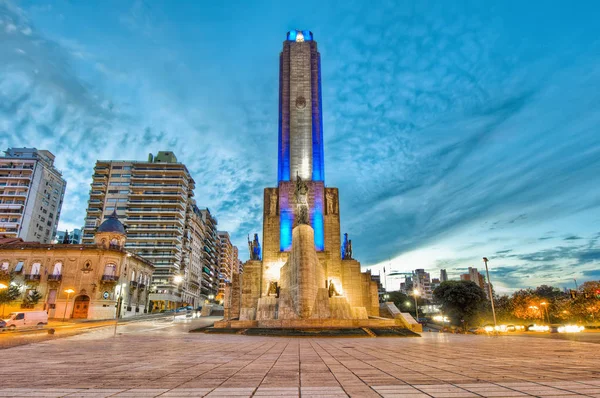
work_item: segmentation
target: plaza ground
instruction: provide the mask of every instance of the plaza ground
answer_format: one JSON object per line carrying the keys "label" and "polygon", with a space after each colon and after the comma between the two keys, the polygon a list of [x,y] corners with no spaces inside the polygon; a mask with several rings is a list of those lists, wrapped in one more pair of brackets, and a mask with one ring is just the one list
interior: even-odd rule
{"label": "plaza ground", "polygon": [[115,338],[111,327],[97,328],[76,336],[30,344],[0,350],[0,396],[73,397],[202,397],[296,396],[309,397],[506,397],[529,396],[551,397],[600,396],[600,374],[598,345],[575,341],[515,336],[489,337],[485,336],[424,333],[422,338],[289,338],[187,333],[191,329],[210,323],[216,319],[174,320],[165,318],[121,325]]}

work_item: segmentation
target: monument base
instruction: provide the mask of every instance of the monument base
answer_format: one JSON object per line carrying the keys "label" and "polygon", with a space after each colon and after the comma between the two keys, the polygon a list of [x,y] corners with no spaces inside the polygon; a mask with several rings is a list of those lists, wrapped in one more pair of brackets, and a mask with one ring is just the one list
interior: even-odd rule
{"label": "monument base", "polygon": [[367,319],[277,319],[255,320],[224,320],[215,322],[214,329],[243,329],[258,328],[265,329],[269,328],[278,329],[337,329],[372,328],[376,329],[387,328],[402,328],[416,332],[421,332],[422,328],[420,324],[415,325],[415,327],[407,327],[407,325],[402,319],[372,318]]}

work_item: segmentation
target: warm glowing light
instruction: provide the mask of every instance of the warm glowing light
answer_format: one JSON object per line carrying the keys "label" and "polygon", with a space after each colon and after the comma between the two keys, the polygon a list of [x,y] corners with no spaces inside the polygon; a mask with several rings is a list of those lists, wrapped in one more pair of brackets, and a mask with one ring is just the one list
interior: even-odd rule
{"label": "warm glowing light", "polygon": [[584,326],[572,325],[566,325],[558,327],[558,332],[561,333],[577,333],[581,332],[585,329]]}
{"label": "warm glowing light", "polygon": [[419,291],[416,289],[414,289],[413,293],[415,296],[419,295]]}
{"label": "warm glowing light", "polygon": [[183,277],[180,275],[175,275],[173,281],[177,284],[181,283],[183,281]]}
{"label": "warm glowing light", "polygon": [[71,289],[67,289],[63,291],[66,292],[64,293],[71,294],[75,292],[75,290]]}
{"label": "warm glowing light", "polygon": [[529,331],[544,332],[546,332],[550,330],[549,326],[545,325],[536,325],[534,324],[533,326],[529,327]]}
{"label": "warm glowing light", "polygon": [[445,316],[441,315],[437,315],[433,317],[433,320],[439,322],[450,322],[450,320]]}
{"label": "warm glowing light", "polygon": [[8,286],[2,283],[0,283],[0,289],[4,289],[8,288]]}
{"label": "warm glowing light", "polygon": [[493,331],[494,329],[494,327],[492,326],[485,326],[484,329],[487,333],[488,331],[488,333]]}
{"label": "warm glowing light", "polygon": [[548,303],[544,302],[539,303],[544,306],[547,305],[547,304]]}

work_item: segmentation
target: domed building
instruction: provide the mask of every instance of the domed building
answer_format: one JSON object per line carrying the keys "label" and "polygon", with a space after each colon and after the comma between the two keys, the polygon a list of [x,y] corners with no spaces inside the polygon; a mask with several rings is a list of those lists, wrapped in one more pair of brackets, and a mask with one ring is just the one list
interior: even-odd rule
{"label": "domed building", "polygon": [[128,317],[150,312],[149,289],[154,267],[149,261],[125,250],[126,229],[114,211],[97,229],[95,233],[94,245],[68,244],[41,244],[37,242],[25,242],[20,239],[0,237],[0,281],[6,285],[10,284],[21,285],[21,295],[14,301],[6,304],[5,313],[25,310],[46,310],[50,318],[109,319],[117,317]]}

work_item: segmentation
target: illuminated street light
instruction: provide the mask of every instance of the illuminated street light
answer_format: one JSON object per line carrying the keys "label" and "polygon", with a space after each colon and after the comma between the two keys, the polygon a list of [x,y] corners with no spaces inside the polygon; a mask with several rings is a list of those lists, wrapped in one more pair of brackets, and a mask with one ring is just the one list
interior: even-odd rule
{"label": "illuminated street light", "polygon": [[65,306],[63,317],[63,322],[65,322],[66,317],[66,313],[69,301],[69,298],[70,294],[74,293],[76,291],[72,289],[67,289],[63,292],[67,293],[67,297],[66,301]]}
{"label": "illuminated street light", "polygon": [[416,289],[413,290],[414,301],[415,299],[415,303],[416,319],[418,323],[418,309],[417,296],[419,295],[419,291]]}
{"label": "illuminated street light", "polygon": [[2,283],[0,283],[0,290],[8,288],[8,286]]}

